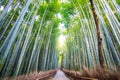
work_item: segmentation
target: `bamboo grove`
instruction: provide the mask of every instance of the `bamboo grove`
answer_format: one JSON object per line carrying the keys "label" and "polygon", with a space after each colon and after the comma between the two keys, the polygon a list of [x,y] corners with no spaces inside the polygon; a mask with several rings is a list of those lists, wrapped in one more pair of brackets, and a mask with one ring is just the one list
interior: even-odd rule
{"label": "bamboo grove", "polygon": [[[68,30],[69,34],[69,39],[68,37],[66,41],[67,49],[65,56],[64,54],[63,66],[68,69],[82,70],[83,69],[83,65],[90,69],[98,65],[100,65],[99,57],[98,53],[98,49],[97,44],[98,46],[97,39],[96,28],[92,12],[90,7],[90,3],[88,3],[81,5],[80,2],[76,1],[77,2],[73,2],[73,6],[78,10],[75,17],[74,14],[69,24],[71,26]],[[94,3],[95,8],[97,13],[99,22],[101,35],[102,39],[102,54],[104,59],[105,67],[109,69],[115,70],[119,69],[120,63],[120,43],[119,45],[120,40],[119,33],[120,28],[119,26],[120,20],[119,18],[120,14],[119,9],[120,9],[117,3],[113,0],[109,1],[103,0],[95,0]]]}
{"label": "bamboo grove", "polygon": [[[7,76],[16,76],[24,74],[28,74],[31,72],[37,71],[36,72],[49,70],[51,69],[55,69],[61,66],[66,69],[73,70],[81,71],[83,70],[83,66],[85,66],[89,69],[96,68],[96,66],[101,65],[100,60],[99,50],[98,45],[98,37],[96,29],[96,25],[91,5],[90,1],[94,2],[94,6],[98,19],[98,23],[100,31],[99,35],[102,39],[101,44],[101,54],[103,58],[100,58],[103,60],[105,68],[117,71],[118,70],[120,69],[120,1],[118,0],[63,0],[0,0],[0,76],[4,77]],[[60,47],[59,38],[62,34],[63,35],[65,40],[64,45],[65,46]],[[61,61],[59,61],[61,57],[59,56],[63,56],[62,57]],[[65,30],[61,31],[60,28]]]}

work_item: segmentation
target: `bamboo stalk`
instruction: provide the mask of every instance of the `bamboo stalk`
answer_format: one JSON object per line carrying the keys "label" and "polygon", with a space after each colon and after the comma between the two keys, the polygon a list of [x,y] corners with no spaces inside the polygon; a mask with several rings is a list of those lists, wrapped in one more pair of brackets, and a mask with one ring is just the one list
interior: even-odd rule
{"label": "bamboo stalk", "polygon": [[104,61],[102,53],[102,38],[100,34],[100,29],[98,20],[96,12],[94,6],[93,0],[90,0],[91,5],[94,19],[96,27],[97,32],[98,44],[98,52],[100,64],[100,65],[103,69],[105,66],[104,65]]}

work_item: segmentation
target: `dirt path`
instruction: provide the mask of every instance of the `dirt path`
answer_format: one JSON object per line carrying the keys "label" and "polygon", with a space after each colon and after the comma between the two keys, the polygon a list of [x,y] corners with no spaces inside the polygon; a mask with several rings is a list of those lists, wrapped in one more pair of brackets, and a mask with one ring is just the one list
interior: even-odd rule
{"label": "dirt path", "polygon": [[70,79],[66,77],[64,73],[60,70],[58,70],[54,77],[52,77],[54,78],[50,80],[70,80]]}

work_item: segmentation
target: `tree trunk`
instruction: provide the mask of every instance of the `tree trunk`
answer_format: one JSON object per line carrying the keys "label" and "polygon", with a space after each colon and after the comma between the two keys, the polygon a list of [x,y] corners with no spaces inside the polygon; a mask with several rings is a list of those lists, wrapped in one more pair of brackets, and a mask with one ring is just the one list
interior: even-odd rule
{"label": "tree trunk", "polygon": [[105,66],[104,65],[104,61],[102,53],[102,39],[100,35],[100,29],[97,16],[94,6],[93,0],[90,0],[91,5],[94,19],[96,26],[97,31],[98,45],[98,52],[100,64],[100,65],[103,69]]}

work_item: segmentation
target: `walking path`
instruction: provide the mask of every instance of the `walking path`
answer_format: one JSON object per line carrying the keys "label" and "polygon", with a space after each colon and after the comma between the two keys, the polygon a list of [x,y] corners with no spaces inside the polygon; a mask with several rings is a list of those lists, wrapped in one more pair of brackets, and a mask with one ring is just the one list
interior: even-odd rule
{"label": "walking path", "polygon": [[66,77],[64,73],[60,70],[59,69],[55,75],[52,80],[70,80],[70,79]]}

